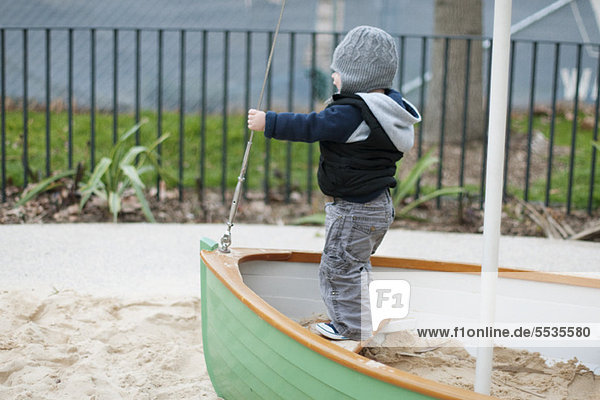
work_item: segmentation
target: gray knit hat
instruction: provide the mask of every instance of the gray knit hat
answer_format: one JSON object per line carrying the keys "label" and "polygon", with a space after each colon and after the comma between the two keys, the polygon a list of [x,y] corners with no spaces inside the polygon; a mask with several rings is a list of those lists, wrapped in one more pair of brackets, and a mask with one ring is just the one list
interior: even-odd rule
{"label": "gray knit hat", "polygon": [[331,68],[341,75],[342,93],[349,94],[359,92],[367,92],[371,90],[391,88],[394,77],[398,67],[398,56],[395,42],[391,35],[378,28],[367,26],[359,26],[348,32],[342,41],[335,49]]}

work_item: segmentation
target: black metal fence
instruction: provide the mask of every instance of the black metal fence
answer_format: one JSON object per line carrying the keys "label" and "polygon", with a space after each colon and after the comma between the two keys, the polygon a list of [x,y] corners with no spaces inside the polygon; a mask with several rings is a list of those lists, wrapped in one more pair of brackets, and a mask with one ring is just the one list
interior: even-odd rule
{"label": "black metal fence", "polygon": [[[102,28],[0,28],[0,164],[2,201],[7,201],[6,189],[11,183],[24,187],[36,176],[47,176],[83,160],[90,171],[125,126],[129,127],[146,117],[151,120],[136,137],[137,143],[147,142],[170,130],[169,147],[159,148],[163,163],[170,165],[179,179],[178,189],[181,197],[185,187],[198,185],[201,193],[208,187],[220,189],[223,202],[235,183],[247,134],[244,114],[258,96],[273,33],[269,31],[201,30]],[[590,142],[598,140],[599,104],[600,44],[592,44],[517,40],[512,42],[508,128],[506,146],[505,193],[515,193],[527,201],[533,200],[593,210],[600,205],[597,150]],[[440,159],[436,170],[419,181],[416,192],[454,185],[466,186],[481,206],[483,199],[485,169],[487,104],[492,43],[488,38],[419,36],[397,36],[400,62],[394,86],[423,113],[423,122],[416,127],[417,147],[403,162],[403,171],[430,150]],[[265,109],[304,112],[321,108],[323,101],[333,93],[329,68],[331,53],[343,34],[285,30],[277,41],[272,72],[268,79]],[[310,202],[314,190],[317,151],[310,144],[266,142],[259,145],[248,173],[248,186],[262,189],[267,200],[271,191],[281,191],[289,201],[292,190],[305,193]]]}

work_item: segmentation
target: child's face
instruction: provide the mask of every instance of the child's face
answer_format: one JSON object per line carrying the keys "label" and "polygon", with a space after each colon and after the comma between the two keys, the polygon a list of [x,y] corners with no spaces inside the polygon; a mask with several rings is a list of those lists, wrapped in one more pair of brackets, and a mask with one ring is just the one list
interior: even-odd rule
{"label": "child's face", "polygon": [[339,73],[337,72],[333,72],[331,76],[333,78],[333,82],[334,86],[338,89],[339,92],[341,89],[341,77]]}

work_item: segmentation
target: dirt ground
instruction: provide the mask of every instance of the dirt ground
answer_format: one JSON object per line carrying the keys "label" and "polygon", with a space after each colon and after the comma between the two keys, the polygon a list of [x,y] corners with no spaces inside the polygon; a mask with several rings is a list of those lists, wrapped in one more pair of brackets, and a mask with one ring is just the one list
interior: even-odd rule
{"label": "dirt ground", "polygon": [[[108,213],[106,204],[98,198],[92,198],[81,212],[78,208],[79,196],[69,188],[67,182],[65,187],[42,194],[23,206],[14,207],[19,195],[18,188],[8,187],[8,201],[0,204],[0,224],[111,222],[113,217]],[[550,237],[566,238],[600,224],[600,214],[598,210],[590,216],[584,211],[572,211],[569,215],[564,208],[548,208],[538,204],[527,204],[515,198],[508,198],[503,207],[501,231],[503,235]],[[227,195],[226,202],[222,203],[221,192],[205,191],[203,200],[193,191],[186,191],[181,202],[177,190],[162,190],[157,198],[155,189],[150,191],[148,199],[157,223],[225,223],[230,210],[231,192]],[[457,199],[443,199],[438,209],[434,200],[412,211],[407,218],[397,219],[392,226],[403,229],[477,233],[483,230],[483,212],[480,208],[478,200],[464,199],[461,207]],[[310,204],[300,193],[293,192],[288,203],[282,193],[273,192],[266,203],[262,193],[248,192],[240,202],[235,222],[269,224],[293,224],[298,218],[322,212],[327,198],[316,192]],[[122,210],[118,222],[145,222],[138,199],[132,194],[124,198]],[[600,241],[598,234],[586,239]]]}

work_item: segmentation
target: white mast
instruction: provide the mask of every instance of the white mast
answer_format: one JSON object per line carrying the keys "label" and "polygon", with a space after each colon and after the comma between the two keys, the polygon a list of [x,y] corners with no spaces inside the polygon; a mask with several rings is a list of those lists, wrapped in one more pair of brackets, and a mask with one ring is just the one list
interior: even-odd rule
{"label": "white mast", "polygon": [[[496,0],[494,7],[494,17],[490,101],[490,113],[488,133],[488,143],[484,223],[484,243],[481,280],[481,296],[480,321],[485,326],[492,326],[495,317],[496,283],[498,272],[498,249],[499,245],[502,201],[502,190],[508,91],[508,83],[510,48],[510,37],[512,0]],[[477,354],[475,385],[475,391],[484,394],[490,394],[493,348],[493,341],[490,337],[481,341]]]}

